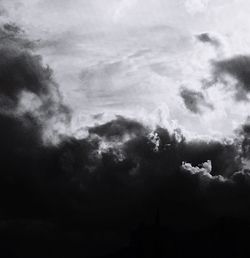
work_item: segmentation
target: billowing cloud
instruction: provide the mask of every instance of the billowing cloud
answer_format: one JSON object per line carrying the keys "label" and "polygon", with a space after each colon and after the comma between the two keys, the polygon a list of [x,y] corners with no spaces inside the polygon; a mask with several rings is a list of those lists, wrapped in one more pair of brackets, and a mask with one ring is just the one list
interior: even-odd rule
{"label": "billowing cloud", "polygon": [[0,34],[2,38],[0,48],[0,54],[1,58],[0,67],[0,85],[1,83],[0,98],[1,106],[0,110],[2,114],[18,115],[20,119],[28,114],[36,119],[38,122],[43,124],[44,130],[44,134],[47,134],[45,127],[52,131],[57,130],[55,124],[60,121],[66,123],[70,121],[70,109],[63,104],[62,96],[58,89],[58,85],[54,81],[51,69],[43,64],[41,56],[32,53],[32,50],[36,43],[28,39],[22,29],[15,25],[16,24],[2,24],[0,30]]}

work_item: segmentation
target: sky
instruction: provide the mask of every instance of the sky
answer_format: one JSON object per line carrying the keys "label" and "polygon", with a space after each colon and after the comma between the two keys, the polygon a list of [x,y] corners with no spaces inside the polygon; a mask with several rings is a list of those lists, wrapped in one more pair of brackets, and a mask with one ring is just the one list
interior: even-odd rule
{"label": "sky", "polygon": [[250,231],[250,106],[250,52],[249,1],[191,0],[0,0],[0,231],[0,257],[179,257],[250,257],[249,240],[245,237]]}
{"label": "sky", "polygon": [[[82,138],[86,125],[97,123],[91,117],[101,113],[104,121],[119,115],[138,119],[150,125],[163,125],[170,129],[179,127],[190,137],[204,136],[218,137],[231,136],[238,127],[247,120],[248,115],[246,111],[249,107],[248,101],[236,101],[234,97],[233,86],[229,89],[218,83],[214,87],[204,88],[204,81],[212,81],[212,62],[239,55],[247,55],[250,38],[248,23],[249,4],[243,0],[236,1],[182,0],[175,1],[131,0],[127,1],[117,0],[103,1],[99,0],[87,1],[83,0],[69,1],[26,0],[22,1],[15,0],[11,1],[2,1],[3,10],[7,10],[2,17],[3,20],[9,20],[20,25],[31,39],[37,41],[36,53],[41,54],[45,63],[50,65],[66,102],[75,111],[70,131]],[[181,93],[183,88],[199,92],[205,100],[203,104],[199,102],[198,112],[194,112],[187,107]],[[218,44],[200,40],[196,37],[202,33],[210,35]],[[227,79],[234,85],[232,77]]]}

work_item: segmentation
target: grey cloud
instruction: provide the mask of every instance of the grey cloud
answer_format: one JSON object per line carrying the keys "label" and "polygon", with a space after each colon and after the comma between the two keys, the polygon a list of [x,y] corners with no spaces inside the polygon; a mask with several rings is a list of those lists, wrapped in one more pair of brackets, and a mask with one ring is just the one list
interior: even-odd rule
{"label": "grey cloud", "polygon": [[196,114],[200,114],[203,113],[203,108],[207,108],[208,109],[213,110],[213,105],[208,102],[204,96],[202,92],[200,92],[189,89],[182,87],[180,92],[180,96],[181,96],[187,109],[192,112]]}
{"label": "grey cloud", "polygon": [[0,39],[1,39],[0,43],[0,47],[2,48],[6,47],[10,49],[10,48],[15,49],[32,49],[35,47],[36,43],[35,41],[32,41],[28,39],[26,34],[17,24],[13,23],[2,23],[0,27]]}
{"label": "grey cloud", "polygon": [[[0,35],[1,39],[0,46],[0,82],[1,86],[0,93],[0,101],[1,105],[0,109],[0,113],[5,115],[18,116],[18,119],[24,120],[24,125],[28,120],[24,119],[26,115],[28,114],[36,124],[40,123],[45,132],[46,127],[51,128],[48,130],[54,130],[54,123],[69,123],[71,116],[71,110],[63,104],[63,100],[57,84],[54,80],[52,71],[49,66],[45,66],[42,61],[42,57],[33,53],[33,49],[35,45],[34,41],[28,39],[25,33],[20,27],[13,23],[5,23],[0,26]],[[27,95],[34,100],[25,99]]]}
{"label": "grey cloud", "polygon": [[117,116],[117,119],[114,120],[107,123],[103,125],[92,127],[94,128],[89,128],[89,133],[98,135],[99,136],[104,138],[111,139],[121,140],[124,136],[128,135],[132,135],[137,136],[145,134],[149,131],[137,121],[127,119],[121,116]]}
{"label": "grey cloud", "polygon": [[248,99],[247,94],[249,93],[250,89],[250,58],[249,56],[241,55],[240,55],[230,58],[219,61],[212,61],[214,82],[212,84],[217,81],[220,81],[226,85],[227,85],[224,79],[224,75],[229,75],[236,79],[236,83],[234,83],[234,87],[236,91],[235,96],[236,100],[243,101],[249,100]]}
{"label": "grey cloud", "polygon": [[208,33],[203,33],[196,35],[196,38],[201,42],[205,43],[210,44],[215,47],[218,48],[216,47],[220,47],[221,44],[219,40],[212,36]]}

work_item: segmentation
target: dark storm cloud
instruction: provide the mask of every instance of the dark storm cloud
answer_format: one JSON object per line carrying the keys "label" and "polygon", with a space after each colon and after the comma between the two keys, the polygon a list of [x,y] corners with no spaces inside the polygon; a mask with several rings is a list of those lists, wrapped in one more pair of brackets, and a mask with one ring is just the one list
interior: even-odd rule
{"label": "dark storm cloud", "polygon": [[[117,227],[122,224],[128,229],[139,222],[153,221],[156,209],[160,209],[161,215],[161,224],[175,229],[203,227],[214,221],[219,217],[231,216],[243,219],[247,219],[250,214],[247,204],[250,194],[247,189],[248,181],[248,171],[242,167],[241,159],[240,142],[230,143],[214,141],[197,141],[187,142],[178,130],[171,135],[166,129],[158,128],[153,132],[158,138],[157,151],[155,147],[155,143],[148,134],[148,129],[138,131],[133,127],[130,132],[135,131],[135,137],[128,138],[123,144],[109,144],[107,149],[100,148],[103,142],[113,142],[113,137],[107,137],[116,125],[121,129],[120,135],[127,135],[127,126],[120,127],[121,122],[119,118],[111,123],[103,124],[101,132],[96,139],[93,135],[93,127],[89,137],[83,140],[68,140],[62,143],[57,152],[57,178],[51,177],[53,187],[56,192],[61,193],[67,189],[71,190],[71,197],[65,197],[63,203],[67,201],[74,203],[74,207],[67,206],[68,212],[79,215],[79,221],[85,225],[100,225],[107,224],[113,227]],[[124,123],[131,124],[131,120],[122,119]],[[78,198],[76,202],[69,198]],[[99,218],[97,214],[103,214]]]}
{"label": "dark storm cloud", "polygon": [[238,130],[238,132],[242,140],[241,145],[241,153],[242,157],[246,159],[246,160],[250,160],[250,127],[249,118],[248,118],[244,125]]}
{"label": "dark storm cloud", "polygon": [[[1,103],[0,113],[5,114],[7,113],[13,116],[19,116],[18,119],[21,119],[28,114],[33,119],[35,123],[40,124],[42,128],[52,119],[58,122],[60,121],[66,123],[70,121],[70,109],[64,105],[58,87],[53,78],[52,71],[48,66],[44,66],[41,56],[33,54],[31,50],[32,50],[34,46],[33,42],[27,38],[24,31],[15,24],[9,23],[1,24],[0,31],[1,42],[0,45],[0,105]],[[34,103],[29,104],[29,100],[24,99],[23,94],[29,94],[36,98]],[[30,108],[22,110],[22,104],[27,105],[35,105]],[[24,119],[24,125],[26,120]]]}
{"label": "dark storm cloud", "polygon": [[51,70],[42,66],[40,57],[33,55],[29,52],[32,41],[28,40],[21,29],[17,25],[9,23],[1,24],[0,31],[0,36],[1,40],[0,47],[0,57],[1,55],[0,68],[1,102],[6,103],[11,103],[14,107],[17,106],[21,91],[28,91],[37,95],[46,94],[48,93],[49,85],[52,82],[51,77]]}
{"label": "dark storm cloud", "polygon": [[[0,115],[0,162],[2,167],[0,175],[1,181],[1,201],[3,208],[0,213],[0,218],[5,217],[9,218],[14,217],[27,216],[30,210],[29,207],[33,206],[35,198],[40,198],[38,193],[33,192],[35,187],[38,187],[40,172],[39,164],[42,165],[41,160],[46,157],[50,149],[43,146],[43,131],[47,121],[53,117],[67,117],[70,115],[67,107],[63,105],[61,97],[58,91],[57,86],[53,80],[51,71],[48,67],[44,67],[39,56],[32,54],[29,47],[23,45],[22,36],[18,36],[21,30],[16,25],[10,24],[3,24],[0,32],[2,39],[0,46],[0,98],[1,102]],[[21,113],[19,111],[19,106],[23,92],[36,95],[36,101],[40,103],[37,107],[32,107]]]}
{"label": "dark storm cloud", "polygon": [[[72,138],[65,138],[58,146],[43,147],[40,133],[41,127],[32,116],[18,119],[14,117],[1,115],[0,139],[1,143],[1,164],[6,167],[0,175],[1,189],[1,216],[9,218],[0,229],[0,235],[7,243],[6,234],[22,244],[21,253],[27,255],[27,250],[35,251],[32,244],[31,249],[27,248],[25,240],[39,247],[45,244],[51,244],[50,236],[53,240],[53,249],[70,257],[75,247],[81,255],[101,255],[106,252],[111,252],[124,245],[124,232],[130,232],[141,223],[150,225],[154,224],[156,211],[160,211],[161,225],[174,231],[202,228],[213,222],[219,216],[232,216],[247,218],[250,213],[246,205],[249,200],[248,179],[248,172],[241,169],[241,163],[238,157],[238,145],[220,142],[186,141],[179,130],[172,134],[162,128],[157,128],[153,133],[156,137],[149,137],[150,131],[138,122],[120,117],[108,123],[91,128],[89,137],[79,140]],[[111,247],[103,247],[104,238],[110,239]],[[171,241],[171,234],[165,231],[166,242]],[[137,240],[149,233],[139,233]],[[102,143],[107,143],[108,148],[102,149]],[[204,164],[207,160],[211,160],[211,166]],[[47,254],[45,247],[41,254]],[[14,251],[16,245],[11,242]],[[59,244],[65,244],[58,249]],[[227,198],[230,193],[230,202]],[[129,137],[124,139],[124,134]],[[24,238],[20,239],[20,233]],[[118,142],[114,143],[115,138]]]}
{"label": "dark storm cloud", "polygon": [[38,56],[33,56],[27,52],[16,52],[11,49],[1,49],[0,52],[1,59],[0,64],[0,74],[1,94],[10,99],[17,104],[18,98],[21,91],[27,91],[33,93],[37,95],[48,94],[49,87],[47,86],[52,83],[51,76],[51,70],[47,67],[44,68],[41,64],[41,58]]}
{"label": "dark storm cloud", "polygon": [[196,34],[196,38],[201,42],[210,44],[214,46],[215,47],[219,47],[221,45],[219,41],[208,33],[202,33],[197,35]]}
{"label": "dark storm cloud", "polygon": [[250,89],[250,58],[249,56],[241,55],[240,55],[230,58],[219,61],[215,61],[212,63],[213,67],[213,70],[214,82],[219,81],[220,81],[226,85],[227,85],[226,81],[224,80],[224,76],[227,75],[232,76],[236,81],[234,85],[236,91],[235,95],[235,99],[243,101],[248,100],[247,94],[249,93]]}
{"label": "dark storm cloud", "polygon": [[200,92],[185,88],[181,88],[180,94],[182,98],[187,109],[194,113],[199,114],[203,112],[202,108],[207,108],[211,110],[213,109],[213,105],[208,102],[207,101],[204,96],[202,92]]}
{"label": "dark storm cloud", "polygon": [[132,135],[136,136],[144,134],[149,131],[138,122],[133,120],[125,119],[125,118],[121,116],[117,116],[117,120],[113,120],[103,125],[97,126],[89,129],[90,134],[95,134],[101,137],[109,139],[109,140],[114,139],[121,140],[124,136],[128,135]]}

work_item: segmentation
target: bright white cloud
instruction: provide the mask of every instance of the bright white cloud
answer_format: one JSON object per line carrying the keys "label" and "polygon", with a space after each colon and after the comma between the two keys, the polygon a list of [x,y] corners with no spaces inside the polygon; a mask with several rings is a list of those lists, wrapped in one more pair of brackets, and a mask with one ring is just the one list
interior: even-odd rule
{"label": "bright white cloud", "polygon": [[208,4],[210,0],[186,0],[185,5],[185,7],[188,9],[186,10],[192,14],[198,13],[200,12],[204,12],[208,6]]}
{"label": "bright white cloud", "polygon": [[[4,6],[8,11],[8,15],[3,16],[2,20],[15,21],[23,26],[31,38],[40,39],[40,48],[36,51],[43,55],[44,59],[53,69],[66,101],[75,111],[74,127],[72,131],[82,132],[83,124],[96,123],[91,118],[92,114],[101,113],[107,114],[107,119],[117,114],[134,117],[150,124],[160,123],[169,126],[176,124],[185,130],[195,134],[214,135],[230,135],[238,125],[242,123],[248,115],[244,110],[249,109],[249,104],[236,103],[221,86],[209,89],[204,93],[214,107],[214,110],[207,110],[204,115],[194,114],[187,110],[179,94],[180,87],[184,86],[194,90],[202,90],[202,80],[209,79],[212,59],[218,59],[231,56],[235,54],[247,54],[250,41],[249,17],[250,5],[247,0],[231,1],[227,2],[220,0],[180,0],[176,1],[168,0],[112,0],[108,1],[98,0],[62,0],[27,0],[23,1],[17,0],[9,1],[2,1]],[[209,32],[221,42],[221,47],[217,47],[197,41],[194,36],[204,32]]]}

